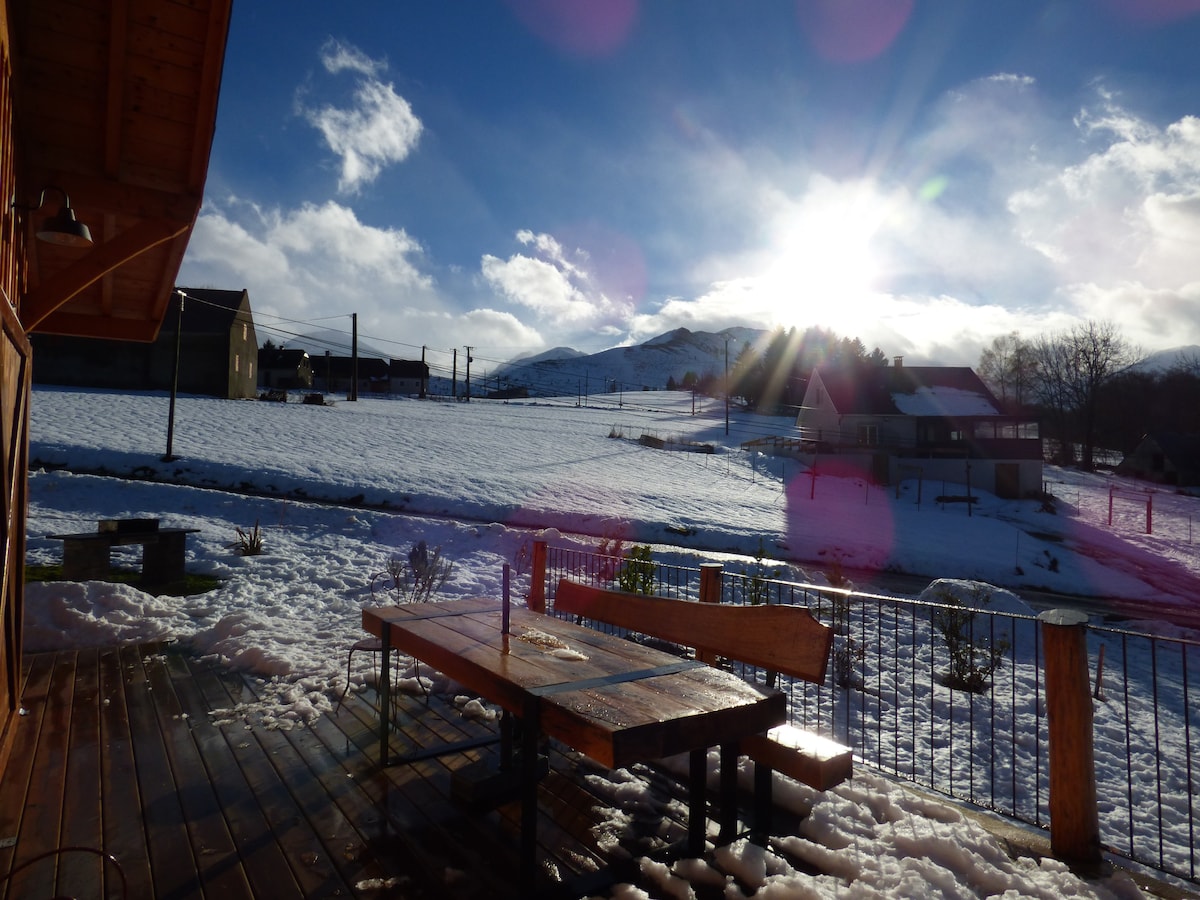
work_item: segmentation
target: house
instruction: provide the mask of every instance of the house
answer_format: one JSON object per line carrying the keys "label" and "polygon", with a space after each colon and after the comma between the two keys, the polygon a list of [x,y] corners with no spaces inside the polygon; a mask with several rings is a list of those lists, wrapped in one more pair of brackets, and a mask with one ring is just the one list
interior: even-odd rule
{"label": "house", "polygon": [[390,390],[392,394],[425,396],[427,391],[429,378],[429,366],[422,361],[391,359],[389,363],[389,372]]}
{"label": "house", "polygon": [[103,340],[154,342],[169,311],[172,289],[201,206],[214,132],[232,0],[196,0],[169,10],[91,0],[0,1],[0,193],[8,200],[0,231],[0,421],[6,439],[0,443],[4,548],[0,589],[0,768],[8,758],[20,706],[29,421],[34,352],[31,335],[54,335]]}
{"label": "house", "polygon": [[335,356],[327,352],[324,356],[318,356],[312,361],[313,389],[329,393],[350,393],[351,386],[357,378],[358,392],[385,393],[389,390],[389,361],[375,357],[359,357]]}
{"label": "house", "polygon": [[[37,334],[31,336],[35,355],[33,383],[136,390],[170,390],[174,383],[181,392],[235,399],[255,398],[257,381],[257,340],[247,291],[187,288],[173,288],[166,304],[164,322],[152,342],[111,340],[63,335]],[[184,296],[180,313],[181,290]]]}
{"label": "house", "polygon": [[969,367],[906,367],[898,357],[894,366],[864,366],[844,368],[819,368],[812,373],[797,420],[803,454],[812,457],[836,455],[853,464],[881,483],[890,484],[914,476],[983,489],[1007,498],[1033,495],[1042,489],[1042,451],[1036,420],[1002,414],[999,401]]}
{"label": "house", "polygon": [[301,349],[273,348],[261,348],[258,352],[258,372],[259,386],[266,389],[289,390],[307,390],[313,387],[313,370],[312,361],[307,352]]}
{"label": "house", "polygon": [[1200,435],[1176,433],[1146,434],[1134,450],[1125,457],[1115,470],[1118,475],[1133,477],[1161,484],[1184,487],[1191,486],[1200,486]]}

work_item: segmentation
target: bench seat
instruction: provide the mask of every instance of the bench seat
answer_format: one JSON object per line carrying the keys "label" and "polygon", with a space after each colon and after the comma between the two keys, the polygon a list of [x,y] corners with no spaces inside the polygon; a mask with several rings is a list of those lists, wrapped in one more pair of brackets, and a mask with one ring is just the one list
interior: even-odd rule
{"label": "bench seat", "polygon": [[739,743],[740,752],[757,763],[819,790],[828,790],[850,777],[852,770],[852,749],[827,738],[791,725],[782,725],[772,729],[765,735],[758,735],[742,739]]}

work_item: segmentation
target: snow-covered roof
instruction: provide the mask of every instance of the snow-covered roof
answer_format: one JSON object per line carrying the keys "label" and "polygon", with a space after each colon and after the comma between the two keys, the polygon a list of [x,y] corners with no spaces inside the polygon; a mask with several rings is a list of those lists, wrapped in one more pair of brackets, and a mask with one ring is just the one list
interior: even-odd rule
{"label": "snow-covered roof", "polygon": [[995,415],[999,412],[987,398],[977,393],[959,388],[939,386],[929,387],[923,386],[911,393],[893,393],[892,399],[896,407],[902,414],[914,416],[936,416],[955,417],[989,415]]}
{"label": "snow-covered roof", "polygon": [[955,417],[1001,415],[999,403],[979,377],[968,367],[885,366],[848,369],[821,369],[816,373],[838,413],[844,415],[898,415]]}

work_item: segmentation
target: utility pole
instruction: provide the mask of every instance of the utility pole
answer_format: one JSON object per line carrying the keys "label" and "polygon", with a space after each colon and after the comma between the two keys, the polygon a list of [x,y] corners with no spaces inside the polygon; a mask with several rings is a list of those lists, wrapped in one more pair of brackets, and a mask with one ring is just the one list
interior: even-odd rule
{"label": "utility pole", "polygon": [[185,293],[176,289],[175,293],[179,295],[179,303],[175,349],[173,378],[169,402],[169,416],[166,449],[163,461],[169,462],[177,458],[173,454],[173,439],[177,389],[180,364],[181,347],[182,318],[184,307]]}
{"label": "utility pole", "polygon": [[471,348],[468,344],[466,347],[466,364],[465,387],[465,399],[468,403],[471,399],[470,382],[470,366],[473,361],[473,357],[471,355]]}
{"label": "utility pole", "polygon": [[452,397],[456,400],[458,396],[457,389],[457,348],[454,348],[452,352]]}
{"label": "utility pole", "polygon": [[725,435],[729,435],[730,406],[729,389],[730,391],[729,378],[728,349],[728,337],[725,340],[725,402]]}
{"label": "utility pole", "polygon": [[357,326],[357,313],[351,314],[352,322],[352,348],[351,381],[347,399],[355,402],[358,398],[358,349]]}
{"label": "utility pole", "polygon": [[426,399],[426,383],[425,372],[427,371],[426,366],[426,346],[422,345],[422,352],[421,361],[422,365],[419,395],[421,399]]}

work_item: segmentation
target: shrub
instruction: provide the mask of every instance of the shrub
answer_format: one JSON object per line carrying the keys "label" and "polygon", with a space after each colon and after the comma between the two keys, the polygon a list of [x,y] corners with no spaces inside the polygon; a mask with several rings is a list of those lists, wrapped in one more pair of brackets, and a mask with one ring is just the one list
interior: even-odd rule
{"label": "shrub", "polygon": [[933,611],[932,624],[936,634],[947,648],[950,659],[949,669],[941,676],[941,682],[948,687],[981,694],[989,685],[992,675],[1002,663],[1011,643],[1006,639],[993,640],[976,627],[977,610],[990,604],[991,592],[985,586],[975,585],[971,590],[973,605],[969,606],[949,589],[943,589],[935,595],[935,600],[943,605]]}
{"label": "shrub", "polygon": [[778,579],[782,574],[782,569],[778,566],[768,572],[764,565],[764,561],[767,557],[763,541],[761,537],[755,555],[755,563],[753,569],[742,571],[748,578],[745,602],[750,605],[761,605],[769,602],[770,592],[770,583],[772,579]]}
{"label": "shrub", "polygon": [[246,556],[261,555],[263,547],[263,536],[258,520],[249,531],[236,526],[236,540],[233,546],[238,555]]}
{"label": "shrub", "polygon": [[617,574],[617,581],[621,590],[632,593],[639,593],[647,595],[653,595],[655,570],[651,558],[652,552],[650,546],[634,545],[630,549],[624,559],[624,563]]}
{"label": "shrub", "polygon": [[442,550],[440,546],[430,551],[423,539],[413,546],[406,557],[392,556],[387,562],[383,571],[375,573],[371,578],[371,588],[373,596],[380,590],[390,593],[395,603],[416,602],[427,602],[450,578],[453,568],[452,561],[442,559]]}

